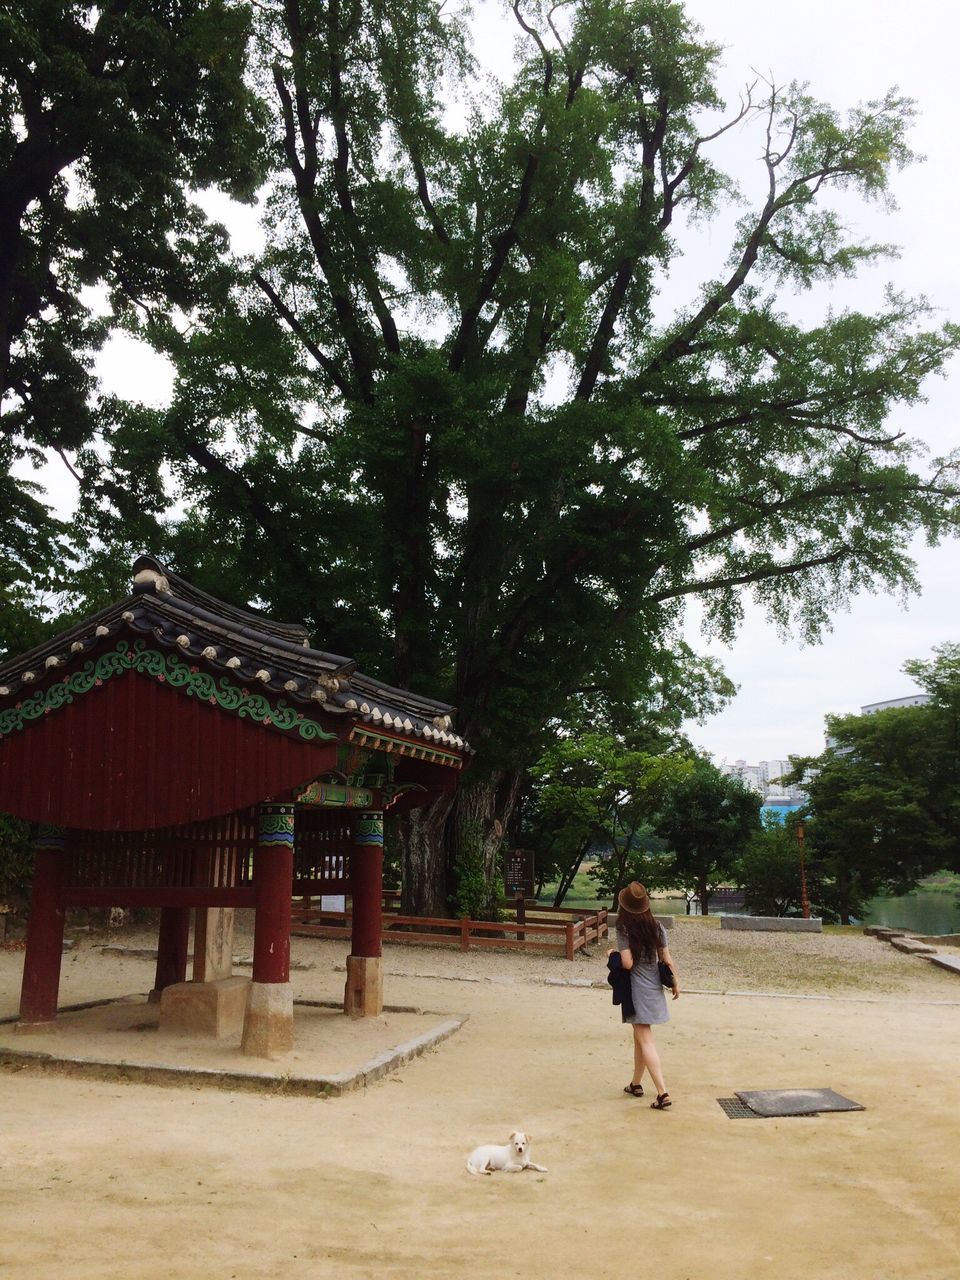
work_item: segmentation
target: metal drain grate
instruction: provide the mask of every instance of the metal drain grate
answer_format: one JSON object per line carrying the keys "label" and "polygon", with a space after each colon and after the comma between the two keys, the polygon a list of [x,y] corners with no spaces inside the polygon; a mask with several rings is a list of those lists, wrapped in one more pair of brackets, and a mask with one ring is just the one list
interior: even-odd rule
{"label": "metal drain grate", "polygon": [[717,1101],[729,1119],[740,1119],[744,1118],[761,1119],[765,1118],[747,1106],[739,1098],[734,1097],[730,1098],[718,1098]]}

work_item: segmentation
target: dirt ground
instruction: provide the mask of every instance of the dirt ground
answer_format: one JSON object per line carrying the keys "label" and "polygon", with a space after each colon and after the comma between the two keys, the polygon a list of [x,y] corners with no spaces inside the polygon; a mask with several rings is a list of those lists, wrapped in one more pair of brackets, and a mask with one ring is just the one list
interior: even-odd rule
{"label": "dirt ground", "polygon": [[[544,979],[603,977],[603,950],[576,962],[493,953],[463,956],[424,948],[389,948],[385,954],[386,1001],[469,1017],[460,1032],[384,1081],[341,1098],[317,1099],[79,1080],[10,1069],[0,1072],[0,1276],[14,1280],[168,1280],[252,1280],[256,1277],[572,1277],[644,1273],[666,1280],[741,1280],[745,1277],[956,1280],[960,1273],[960,978],[866,938],[724,934],[681,921],[670,940],[685,991],[657,1035],[675,1105],[662,1115],[622,1093],[631,1066],[628,1039],[606,989],[545,984]],[[148,990],[154,973],[149,959],[103,954],[91,936],[65,957],[61,1003]],[[780,1120],[729,1120],[716,1102],[737,1089],[829,1087],[865,1105],[866,1111]],[[342,991],[345,944],[297,940],[292,978],[297,997],[324,1000]],[[471,1178],[463,1163],[476,1142],[503,1141],[515,1126],[533,1135],[533,1157],[550,1172]],[[0,953],[0,1017],[16,1012],[22,953]],[[144,937],[132,932],[109,941],[143,946]],[[330,1036],[348,1024],[331,1019]]]}

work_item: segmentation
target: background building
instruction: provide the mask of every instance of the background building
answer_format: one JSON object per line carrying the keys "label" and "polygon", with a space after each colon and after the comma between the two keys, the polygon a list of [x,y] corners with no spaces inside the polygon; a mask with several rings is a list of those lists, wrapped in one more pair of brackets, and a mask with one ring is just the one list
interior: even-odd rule
{"label": "background building", "polygon": [[790,805],[793,809],[805,802],[807,795],[801,788],[795,785],[783,785],[782,778],[790,772],[792,767],[789,759],[762,760],[756,764],[749,764],[743,759],[730,763],[724,762],[718,766],[724,774],[738,778],[758,793],[766,804]]}

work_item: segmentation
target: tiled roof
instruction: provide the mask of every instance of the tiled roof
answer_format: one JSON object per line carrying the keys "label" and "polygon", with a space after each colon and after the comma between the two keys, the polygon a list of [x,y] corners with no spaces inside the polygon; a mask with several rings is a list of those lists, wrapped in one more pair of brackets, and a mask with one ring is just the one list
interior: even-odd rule
{"label": "tiled roof", "polygon": [[354,659],[311,648],[308,631],[302,625],[281,623],[250,610],[242,610],[197,589],[150,556],[142,556],[134,563],[132,594],[28,652],[0,665],[0,701],[22,696],[58,668],[66,669],[82,662],[128,633],[235,680],[336,716],[348,717],[367,735],[420,739],[440,750],[469,755],[471,748],[453,729],[453,707],[385,684],[358,671]]}

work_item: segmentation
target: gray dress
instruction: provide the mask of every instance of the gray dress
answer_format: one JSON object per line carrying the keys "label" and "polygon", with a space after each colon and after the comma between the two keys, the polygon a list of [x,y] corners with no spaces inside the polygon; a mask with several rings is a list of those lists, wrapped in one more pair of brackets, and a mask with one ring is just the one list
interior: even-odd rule
{"label": "gray dress", "polygon": [[[633,953],[634,964],[630,972],[632,997],[635,1011],[634,1016],[624,1018],[625,1022],[633,1024],[659,1024],[667,1022],[669,1018],[666,999],[660,980],[657,958],[647,961]],[[616,932],[617,946],[620,951],[630,949],[629,937],[619,926]],[[664,928],[658,924],[658,947],[665,947],[667,943]]]}

